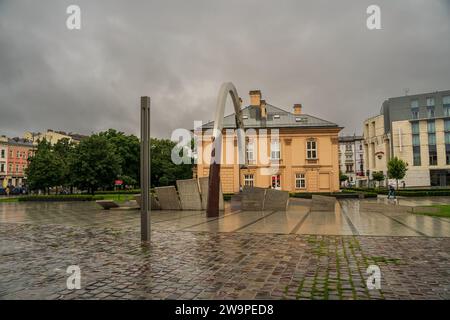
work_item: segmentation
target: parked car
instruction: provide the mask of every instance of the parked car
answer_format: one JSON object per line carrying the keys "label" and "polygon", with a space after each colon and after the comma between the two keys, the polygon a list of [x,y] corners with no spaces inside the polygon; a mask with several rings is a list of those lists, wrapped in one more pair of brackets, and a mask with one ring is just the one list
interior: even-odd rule
{"label": "parked car", "polygon": [[6,195],[6,190],[5,189],[0,187],[0,195]]}
{"label": "parked car", "polygon": [[10,193],[12,195],[20,195],[25,194],[27,193],[27,189],[23,187],[15,187],[14,189],[13,187]]}

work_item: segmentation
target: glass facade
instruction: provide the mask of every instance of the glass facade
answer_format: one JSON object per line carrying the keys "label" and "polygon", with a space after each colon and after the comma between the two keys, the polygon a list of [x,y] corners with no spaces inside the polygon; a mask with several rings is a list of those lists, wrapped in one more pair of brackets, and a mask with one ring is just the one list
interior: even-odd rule
{"label": "glass facade", "polygon": [[428,133],[435,133],[435,121],[433,120],[431,120],[427,122],[427,129]]}
{"label": "glass facade", "polygon": [[437,150],[436,145],[430,145],[428,146],[429,150],[429,164],[430,166],[434,165],[437,165]]}
{"label": "glass facade", "polygon": [[449,117],[450,117],[450,96],[444,96],[443,98],[443,102],[444,116]]}

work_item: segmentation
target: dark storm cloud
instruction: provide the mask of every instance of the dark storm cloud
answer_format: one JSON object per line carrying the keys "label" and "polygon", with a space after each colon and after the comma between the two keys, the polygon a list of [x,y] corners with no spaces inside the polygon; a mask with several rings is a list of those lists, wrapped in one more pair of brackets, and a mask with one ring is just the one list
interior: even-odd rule
{"label": "dark storm cloud", "polygon": [[[384,98],[401,95],[407,87],[411,94],[450,88],[450,22],[449,1],[219,1],[35,1],[0,1],[0,134],[20,135],[26,130],[60,129],[88,133],[112,127],[132,133],[138,133],[139,117],[139,95],[152,96],[152,135],[168,137],[173,129],[180,127],[192,128],[194,120],[208,120],[212,118],[218,88],[223,81],[233,81],[244,101],[248,102],[248,90],[260,88],[268,102],[287,109],[295,103],[303,103],[306,112],[346,126],[345,133],[361,133],[361,120],[378,113]],[[82,30],[70,31],[65,28],[66,6],[77,3],[82,9]],[[370,31],[365,27],[366,9],[369,4],[379,4],[382,11],[382,30]]]}

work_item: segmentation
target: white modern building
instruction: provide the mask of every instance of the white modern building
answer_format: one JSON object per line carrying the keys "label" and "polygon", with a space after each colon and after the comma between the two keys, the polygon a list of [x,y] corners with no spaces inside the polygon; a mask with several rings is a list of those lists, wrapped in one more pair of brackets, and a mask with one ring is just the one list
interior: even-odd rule
{"label": "white modern building", "polygon": [[367,177],[365,176],[364,155],[364,138],[361,136],[352,135],[354,136],[339,136],[339,162],[340,172],[348,177],[348,181],[342,183],[343,186],[354,186],[359,187],[364,186],[367,182]]}
{"label": "white modern building", "polygon": [[450,186],[450,90],[401,97],[391,98],[384,102],[381,109],[380,115],[367,119],[364,123],[364,157],[370,179],[374,171],[383,171],[386,175],[388,161],[393,157],[397,157],[408,163],[407,176],[403,179],[407,187],[441,187]]}

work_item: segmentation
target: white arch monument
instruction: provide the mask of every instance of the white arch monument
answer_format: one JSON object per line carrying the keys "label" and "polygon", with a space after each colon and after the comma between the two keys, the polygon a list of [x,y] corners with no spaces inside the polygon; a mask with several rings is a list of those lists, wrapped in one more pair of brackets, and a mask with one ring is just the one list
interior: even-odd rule
{"label": "white arch monument", "polygon": [[217,217],[219,214],[219,199],[220,177],[221,148],[222,144],[222,135],[224,114],[227,97],[230,95],[235,109],[235,118],[237,129],[239,160],[239,164],[241,165],[245,164],[245,136],[241,108],[241,100],[234,85],[230,81],[222,84],[218,96],[214,121],[214,125],[212,141],[213,144],[211,152],[211,158],[209,174],[209,182],[207,206],[207,217]]}

